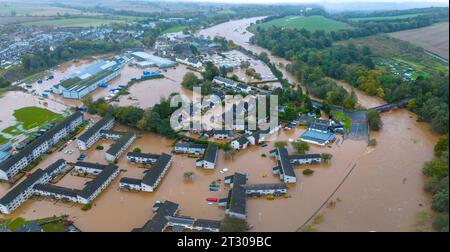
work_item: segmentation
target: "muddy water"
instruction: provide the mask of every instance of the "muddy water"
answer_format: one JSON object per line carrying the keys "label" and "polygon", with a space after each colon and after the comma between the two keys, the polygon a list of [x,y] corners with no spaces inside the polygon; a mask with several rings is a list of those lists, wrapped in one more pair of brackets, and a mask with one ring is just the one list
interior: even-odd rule
{"label": "muddy water", "polygon": [[[379,145],[374,148],[368,148],[360,142],[346,140],[340,149],[339,157],[334,156],[328,170],[320,169],[311,176],[303,180],[303,188],[315,195],[293,204],[296,209],[306,210],[292,216],[283,214],[281,220],[273,221],[273,216],[277,216],[275,210],[269,220],[263,220],[264,212],[273,207],[278,210],[273,202],[266,208],[255,207],[259,204],[265,204],[262,200],[250,200],[258,203],[249,206],[249,220],[260,221],[263,226],[268,222],[273,224],[260,229],[261,225],[255,226],[255,230],[268,230],[277,229],[277,223],[285,223],[285,226],[279,225],[285,230],[295,230],[293,223],[298,227],[308,219],[327,197],[323,195],[330,195],[355,163],[355,168],[333,198],[341,200],[334,209],[326,209],[322,211],[325,221],[318,226],[320,231],[413,231],[418,229],[413,225],[417,222],[416,215],[420,211],[429,209],[429,198],[422,190],[424,180],[421,170],[423,163],[433,158],[433,147],[437,140],[437,136],[430,133],[428,124],[417,123],[415,115],[405,110],[399,110],[394,112],[382,114],[384,127],[381,132],[372,136],[377,139]],[[206,36],[223,36],[248,49],[258,53],[263,52],[270,53],[265,49],[248,43],[251,33],[245,31],[248,25],[260,18],[251,18],[224,23],[198,32]],[[361,105],[368,108],[386,103],[381,99],[369,96],[358,90],[354,90]],[[285,64],[290,62],[268,54],[272,62]],[[281,68],[284,75],[290,82],[295,83],[294,77]],[[337,83],[350,91],[352,87],[347,83],[339,82]],[[283,212],[290,210],[282,205]],[[311,180],[317,183],[306,184]],[[292,197],[301,197],[295,195],[295,188]],[[309,197],[303,192],[303,197]],[[429,226],[421,228],[427,230]]]}
{"label": "muddy water", "polygon": [[[181,83],[185,74],[188,72],[192,72],[200,78],[200,73],[188,70],[186,66],[180,64],[173,68],[167,69],[161,73],[165,76],[164,78],[148,80],[136,83],[129,88],[129,95],[121,96],[119,102],[114,104],[121,106],[127,106],[132,105],[144,108],[150,107],[159,102],[162,97],[168,98],[171,93],[178,93],[188,97],[192,96],[192,92],[182,87]],[[135,77],[140,78],[143,70],[156,71],[161,71],[157,68],[150,68],[142,69],[134,67],[125,66],[119,79],[115,79],[111,84],[113,85],[117,82],[123,82],[126,84],[131,78]]]}
{"label": "muddy water", "polygon": [[69,107],[62,104],[42,98],[32,94],[19,91],[10,91],[0,96],[0,131],[4,129],[17,123],[13,114],[15,110],[25,107],[34,106],[48,109],[56,113],[61,113]]}

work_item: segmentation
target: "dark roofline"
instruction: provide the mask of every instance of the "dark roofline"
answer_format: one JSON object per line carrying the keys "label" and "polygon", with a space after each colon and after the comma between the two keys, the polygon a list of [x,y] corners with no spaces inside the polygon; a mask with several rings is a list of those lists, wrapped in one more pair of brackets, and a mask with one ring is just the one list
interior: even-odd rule
{"label": "dark roofline", "polygon": [[0,169],[6,172],[9,171],[10,167],[20,160],[24,157],[30,155],[33,151],[35,149],[46,141],[50,139],[58,132],[69,125],[79,117],[84,115],[78,111],[67,117],[62,121],[58,123],[32,142],[26,145],[23,150],[0,163]]}
{"label": "dark roofline", "polygon": [[128,152],[127,155],[127,157],[131,157],[131,158],[135,157],[146,158],[153,159],[157,159],[161,156],[157,154],[147,153],[142,153],[132,152]]}
{"label": "dark roofline", "polygon": [[163,171],[166,165],[171,161],[172,157],[166,153],[162,153],[160,157],[158,159],[152,166],[150,170],[146,173],[142,181],[142,183],[143,183],[150,186],[154,186],[155,183]]}
{"label": "dark roofline", "polygon": [[114,119],[115,118],[111,115],[109,114],[107,115],[101,119],[86,131],[80,136],[77,138],[81,141],[87,142],[93,135],[100,131],[103,126],[112,119]]}
{"label": "dark roofline", "polygon": [[179,208],[179,204],[169,201],[166,200],[165,202],[161,204],[156,213],[151,220],[148,221],[142,228],[142,232],[162,232],[168,222],[168,221],[165,216],[171,216],[175,215]]}
{"label": "dark roofline", "polygon": [[99,173],[96,177],[85,186],[79,194],[79,196],[84,197],[82,198],[88,199],[105,181],[110,178],[110,176],[114,173],[119,169],[117,166],[113,165],[107,165],[103,170],[103,171]]}
{"label": "dark roofline", "polygon": [[115,156],[120,150],[131,138],[135,137],[135,134],[133,133],[125,133],[113,144],[110,147],[106,152],[107,153],[111,155]]}
{"label": "dark roofline", "polygon": [[280,166],[283,171],[283,174],[288,176],[295,177],[296,177],[295,173],[291,164],[288,158],[289,158],[288,152],[286,148],[284,147],[282,148],[278,148],[278,153],[280,160]]}
{"label": "dark roofline", "polygon": [[217,156],[218,146],[217,144],[209,143],[208,146],[205,151],[203,160],[213,163],[217,162],[216,161]]}
{"label": "dark roofline", "polygon": [[246,184],[247,179],[246,175],[238,173],[234,173],[233,184],[233,188],[231,189],[231,193],[229,196],[229,203],[227,207],[230,211],[235,213],[246,214],[246,192],[244,188],[242,186]]}
{"label": "dark roofline", "polygon": [[19,184],[12,189],[0,199],[0,204],[7,205],[10,203],[22,193],[27,189],[28,189],[46,174],[42,169],[37,169],[37,170]]}

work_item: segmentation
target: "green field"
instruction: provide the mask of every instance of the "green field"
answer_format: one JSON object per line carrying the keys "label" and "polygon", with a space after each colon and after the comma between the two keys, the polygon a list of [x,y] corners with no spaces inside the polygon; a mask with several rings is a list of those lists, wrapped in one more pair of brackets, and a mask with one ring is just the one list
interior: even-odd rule
{"label": "green field", "polygon": [[68,18],[66,19],[59,19],[43,20],[23,23],[23,25],[32,26],[32,25],[39,26],[48,26],[71,27],[95,27],[103,25],[107,25],[113,23],[122,23],[127,21],[124,19],[119,20],[117,19],[112,19],[90,18]]}
{"label": "green field", "polygon": [[311,16],[307,17],[301,16],[287,16],[282,18],[272,20],[268,22],[257,24],[252,26],[251,29],[256,29],[256,27],[266,28],[272,26],[289,28],[290,29],[301,29],[303,28],[310,31],[323,30],[327,32],[335,31],[343,29],[350,29],[351,26],[341,22],[326,18],[322,16]]}
{"label": "green field", "polygon": [[0,135],[0,145],[1,145],[8,142],[9,140],[2,135]]}
{"label": "green field", "polygon": [[408,14],[392,16],[382,16],[368,17],[352,18],[348,18],[349,20],[354,21],[362,21],[373,20],[377,21],[384,20],[388,20],[405,19],[414,17],[424,14],[422,13],[416,13],[412,14]]}
{"label": "green field", "polygon": [[14,3],[0,3],[0,16],[11,16],[11,12],[15,12],[16,16],[24,16],[28,15],[33,16],[51,16],[59,14],[61,15],[66,14],[79,14],[83,13],[79,10],[67,8],[63,8],[51,6],[47,4],[38,4],[38,5],[30,3]]}
{"label": "green field", "polygon": [[43,79],[46,75],[50,74],[46,71],[41,71],[43,72],[39,72],[26,77],[27,78],[23,79],[23,82],[30,84],[36,82],[38,80]]}
{"label": "green field", "polygon": [[62,116],[49,110],[43,108],[35,107],[25,107],[14,111],[14,115],[17,121],[21,122],[23,124],[23,128],[26,130],[31,129],[35,127],[41,126],[43,124],[47,122],[56,120],[62,118]]}
{"label": "green field", "polygon": [[167,29],[163,31],[163,34],[170,33],[180,32],[184,30],[186,28],[188,28],[188,26],[182,25],[177,25],[179,26],[175,26]]}

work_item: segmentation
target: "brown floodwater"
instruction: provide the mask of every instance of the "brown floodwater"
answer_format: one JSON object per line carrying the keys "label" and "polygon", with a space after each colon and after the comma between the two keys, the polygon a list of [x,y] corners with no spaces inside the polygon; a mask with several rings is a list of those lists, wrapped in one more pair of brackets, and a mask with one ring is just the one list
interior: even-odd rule
{"label": "brown floodwater", "polygon": [[[416,116],[404,109],[382,114],[384,126],[381,132],[372,135],[378,142],[377,147],[368,147],[365,141],[342,140],[341,138],[329,148],[325,147],[311,146],[310,153],[330,152],[334,156],[328,164],[299,166],[295,168],[299,183],[289,186],[289,198],[281,198],[273,200],[261,199],[247,199],[248,222],[254,226],[253,231],[295,231],[310,218],[332,194],[348,174],[347,178],[331,199],[337,204],[332,208],[323,208],[320,212],[324,221],[313,226],[320,231],[415,231],[416,216],[418,212],[429,209],[430,199],[422,190],[424,179],[421,172],[423,162],[433,159],[433,146],[437,140],[437,136],[430,133],[428,124],[416,122]],[[30,219],[68,213],[82,231],[129,231],[133,228],[142,226],[152,215],[152,206],[155,200],[171,200],[180,204],[182,215],[220,220],[224,217],[224,210],[214,205],[208,205],[205,199],[209,197],[225,197],[227,192],[222,185],[219,192],[210,192],[208,188],[211,182],[236,172],[249,173],[249,183],[263,183],[278,182],[279,178],[270,171],[277,164],[272,158],[261,156],[273,149],[274,141],[268,141],[269,147],[252,146],[227,159],[220,151],[216,170],[206,171],[195,167],[195,159],[182,155],[174,155],[174,162],[155,193],[136,192],[125,192],[118,190],[118,182],[122,176],[141,178],[144,170],[137,165],[128,163],[124,154],[119,160],[118,166],[126,171],[121,173],[113,182],[94,202],[92,209],[83,212],[78,204],[57,203],[46,200],[30,200],[6,218],[21,216]],[[151,133],[144,133],[128,148],[140,147],[143,152],[159,153],[170,152],[172,141]],[[67,148],[75,151],[70,155],[59,152],[53,153],[37,167],[43,168],[60,158],[64,158],[71,162],[75,161],[79,154],[74,141]],[[106,147],[101,152],[92,146],[85,161],[105,163],[104,155],[111,141],[98,142]],[[305,130],[299,127],[289,131],[281,131],[274,139],[288,141],[297,139]],[[84,182],[83,178],[68,175],[56,184],[70,185],[77,189]],[[243,25],[233,20],[228,30],[222,23],[221,33],[225,34]],[[195,175],[192,182],[184,181],[183,174],[187,171],[194,171]],[[314,175],[304,176],[301,171],[307,168],[314,169]],[[8,187],[4,184],[0,184],[0,196],[6,193]],[[369,104],[361,94],[357,93],[361,103]],[[219,170],[226,167],[231,171],[220,175]],[[116,126],[114,130],[133,130],[122,126]],[[293,148],[289,145],[289,153],[293,153]]]}
{"label": "brown floodwater", "polygon": [[129,66],[125,66],[120,77],[112,81],[111,84],[122,82],[126,84],[131,78],[135,77],[140,78],[143,70],[156,71],[161,71],[165,78],[156,79],[152,79],[136,83],[131,86],[128,91],[131,94],[121,96],[119,102],[115,102],[120,106],[128,106],[132,105],[144,108],[150,107],[159,102],[162,97],[167,98],[173,93],[178,93],[185,96],[190,97],[192,96],[192,92],[182,87],[181,83],[185,74],[188,72],[192,72],[200,78],[200,73],[194,71],[190,71],[185,65],[179,64],[175,67],[166,69],[167,70],[161,70],[155,67],[145,68],[145,69]]}

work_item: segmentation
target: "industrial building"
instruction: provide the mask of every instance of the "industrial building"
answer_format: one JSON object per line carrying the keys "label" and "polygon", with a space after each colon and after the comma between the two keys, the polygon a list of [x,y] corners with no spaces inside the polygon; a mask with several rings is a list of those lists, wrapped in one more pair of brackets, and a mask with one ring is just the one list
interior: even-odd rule
{"label": "industrial building", "polygon": [[91,92],[98,88],[102,84],[107,82],[120,75],[120,71],[122,64],[115,61],[108,61],[100,60],[82,69],[72,73],[64,77],[60,83],[52,87],[53,92],[61,95],[65,98],[76,99],[80,99]]}
{"label": "industrial building", "polygon": [[153,55],[143,52],[134,52],[130,54],[132,56],[139,60],[136,64],[139,67],[147,67],[156,66],[160,68],[166,68],[175,66],[176,64],[175,62],[170,60]]}

